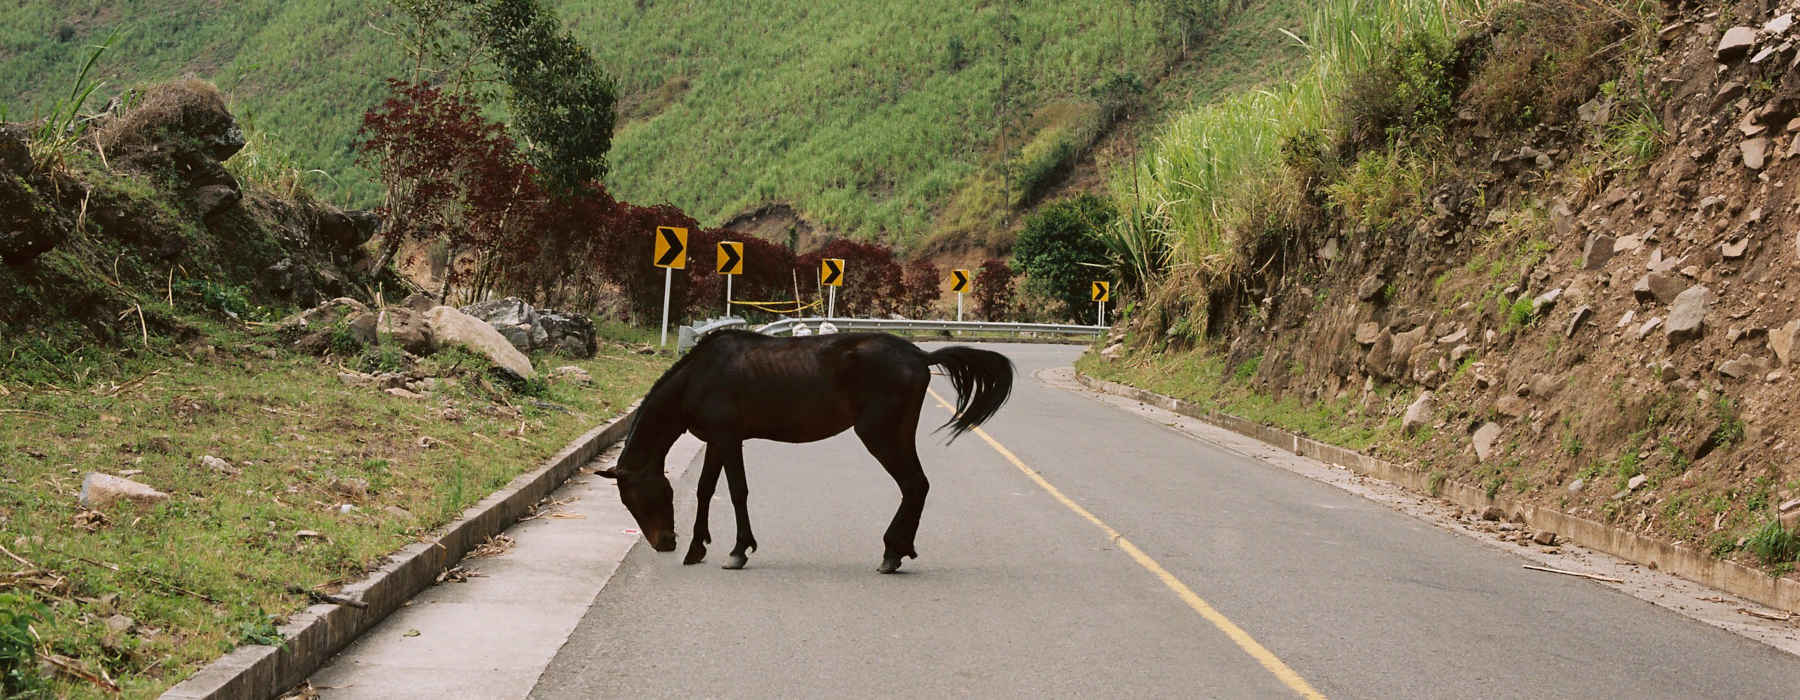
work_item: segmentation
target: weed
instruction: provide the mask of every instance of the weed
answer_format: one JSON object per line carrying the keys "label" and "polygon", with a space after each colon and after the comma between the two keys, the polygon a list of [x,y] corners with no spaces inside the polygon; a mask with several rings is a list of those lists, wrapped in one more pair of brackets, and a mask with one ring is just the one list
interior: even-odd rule
{"label": "weed", "polygon": [[0,593],[0,695],[7,697],[26,697],[45,691],[46,683],[37,673],[36,642],[32,627],[33,623],[46,619],[50,609],[27,595],[16,593]]}
{"label": "weed", "polygon": [[1429,494],[1434,497],[1441,496],[1443,487],[1447,479],[1447,473],[1441,470],[1434,470],[1429,474],[1427,484],[1427,490]]}
{"label": "weed", "polygon": [[1728,447],[1742,441],[1745,436],[1745,425],[1739,415],[1733,400],[1727,396],[1721,396],[1715,406],[1714,414],[1719,424],[1710,437],[1711,441],[1720,447]]}
{"label": "weed", "polygon": [[115,33],[93,48],[70,85],[69,95],[52,102],[49,113],[43,117],[31,139],[30,145],[34,162],[40,167],[61,167],[86,134],[89,122],[80,119],[82,110],[92,95],[104,83],[90,79],[90,75],[99,59],[112,45],[119,34]]}
{"label": "weed", "polygon": [[1534,313],[1532,299],[1528,296],[1521,296],[1507,307],[1507,320],[1503,330],[1510,332],[1528,326],[1534,318]]}
{"label": "weed", "polygon": [[388,373],[404,371],[407,367],[406,353],[399,346],[388,343],[376,343],[361,349],[353,364],[361,371],[368,373]]}
{"label": "weed", "polygon": [[1744,547],[1767,565],[1791,564],[1796,558],[1800,558],[1800,538],[1785,529],[1778,520],[1770,520],[1749,537]]}
{"label": "weed", "polygon": [[240,623],[238,627],[237,640],[223,650],[228,651],[238,645],[252,645],[283,646],[285,642],[276,625],[274,618],[261,611],[257,611],[256,619]]}

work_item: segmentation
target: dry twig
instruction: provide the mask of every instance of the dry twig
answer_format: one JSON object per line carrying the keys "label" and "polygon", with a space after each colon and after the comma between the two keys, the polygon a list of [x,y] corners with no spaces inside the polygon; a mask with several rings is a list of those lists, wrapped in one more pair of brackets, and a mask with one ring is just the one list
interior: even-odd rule
{"label": "dry twig", "polygon": [[1764,619],[1779,621],[1791,621],[1794,617],[1792,613],[1770,613],[1741,607],[1736,610],[1740,613]]}
{"label": "dry twig", "polygon": [[1618,584],[1623,583],[1624,580],[1605,576],[1554,568],[1531,565],[1522,565],[1525,569],[1548,572],[1577,577],[1603,582]]}

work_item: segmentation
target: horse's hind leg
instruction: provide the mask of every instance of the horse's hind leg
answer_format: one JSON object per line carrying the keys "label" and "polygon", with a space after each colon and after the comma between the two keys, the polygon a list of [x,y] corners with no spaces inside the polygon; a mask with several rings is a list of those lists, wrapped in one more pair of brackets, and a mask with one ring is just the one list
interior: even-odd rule
{"label": "horse's hind leg", "polygon": [[747,506],[748,491],[741,442],[727,443],[721,455],[736,518],[737,540],[727,563],[721,568],[730,569],[742,569],[747,563],[747,552],[757,549],[757,544],[751,530]]}
{"label": "horse's hind leg", "polygon": [[865,411],[858,419],[854,429],[865,446],[896,482],[902,493],[901,503],[884,536],[885,549],[879,573],[893,573],[899,569],[903,557],[917,557],[914,542],[930,484],[917,457],[915,441],[919,406],[916,402],[909,406],[883,407]]}
{"label": "horse's hind leg", "polygon": [[715,491],[723,462],[722,455],[724,451],[709,444],[703,459],[703,467],[699,480],[697,490],[696,519],[689,550],[682,563],[689,565],[698,563],[704,559],[706,552],[706,544],[710,543],[709,516],[709,506]]}

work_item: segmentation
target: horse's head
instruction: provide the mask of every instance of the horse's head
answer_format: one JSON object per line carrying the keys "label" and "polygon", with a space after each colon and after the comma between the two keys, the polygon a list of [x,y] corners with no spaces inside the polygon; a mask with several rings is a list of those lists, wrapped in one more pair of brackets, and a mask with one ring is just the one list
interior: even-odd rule
{"label": "horse's head", "polygon": [[652,547],[658,552],[669,552],[675,549],[677,540],[674,528],[673,497],[672,486],[660,469],[653,468],[622,471],[616,468],[597,471],[598,475],[616,480],[621,500],[633,516]]}

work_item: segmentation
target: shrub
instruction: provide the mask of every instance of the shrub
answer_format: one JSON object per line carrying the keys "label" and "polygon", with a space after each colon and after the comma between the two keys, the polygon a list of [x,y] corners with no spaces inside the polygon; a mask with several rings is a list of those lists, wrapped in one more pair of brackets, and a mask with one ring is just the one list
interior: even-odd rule
{"label": "shrub", "polygon": [[1027,289],[1035,294],[1057,301],[1061,316],[1071,319],[1082,318],[1091,302],[1091,283],[1107,270],[1108,248],[1099,236],[1118,216],[1110,202],[1090,194],[1084,195],[1052,203],[1027,219],[1015,245],[1015,259],[1026,280]]}
{"label": "shrub", "polygon": [[975,285],[976,312],[984,319],[990,321],[1006,321],[1010,315],[1015,293],[1013,286],[1014,271],[1001,259],[988,259],[982,263],[976,274]]}
{"label": "shrub", "polygon": [[1441,127],[1450,115],[1455,89],[1450,69],[1453,56],[1450,43],[1440,36],[1416,31],[1402,39],[1384,62],[1378,63],[1355,75],[1348,82],[1343,103],[1344,130],[1352,144],[1366,146]]}
{"label": "shrub", "polygon": [[920,257],[910,262],[905,266],[903,274],[903,288],[901,296],[905,313],[915,318],[921,318],[929,313],[933,304],[942,297],[942,278],[939,268],[926,259]]}
{"label": "shrub", "polygon": [[44,681],[37,673],[36,642],[31,630],[31,624],[47,617],[49,608],[29,597],[15,593],[0,594],[0,695],[7,697],[30,697],[33,693],[42,692],[47,687]]}

